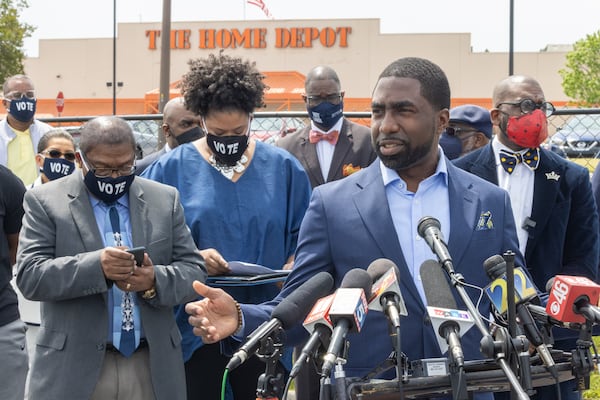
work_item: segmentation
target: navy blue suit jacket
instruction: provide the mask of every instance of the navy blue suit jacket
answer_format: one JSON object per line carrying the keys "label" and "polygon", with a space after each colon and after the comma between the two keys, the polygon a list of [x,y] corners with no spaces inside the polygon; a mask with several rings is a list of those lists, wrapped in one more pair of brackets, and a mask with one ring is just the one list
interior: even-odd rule
{"label": "navy blue suit jacket", "polygon": [[[242,305],[245,321],[245,335],[249,334],[270,316],[273,307],[296,288],[320,271],[329,272],[334,277],[337,288],[346,273],[353,268],[367,268],[376,258],[389,258],[399,267],[401,289],[408,311],[408,316],[402,318],[402,351],[412,360],[441,356],[435,333],[432,328],[424,306],[406,264],[393,224],[380,170],[380,164],[377,160],[368,167],[342,180],[319,186],[315,189],[301,227],[294,268],[278,297],[270,302],[259,305]],[[522,258],[518,252],[516,233],[508,196],[505,191],[457,168],[447,160],[448,167],[451,226],[449,249],[454,261],[455,270],[463,274],[468,282],[483,287],[490,282],[482,267],[483,261],[492,255],[513,249],[517,254],[517,263],[522,265]],[[344,368],[348,376],[362,376],[385,360],[393,349],[388,333],[388,323],[383,313],[369,312],[361,334],[349,334],[350,346],[348,362]],[[466,359],[482,358],[479,349],[480,332],[474,327],[462,339]],[[490,211],[494,228],[485,230],[475,230],[481,214]],[[292,345],[303,330],[299,324],[299,329],[292,329],[287,335]],[[483,298],[480,309],[483,315],[489,316],[489,299]],[[469,293],[475,303],[480,293],[472,289]],[[459,301],[459,308],[466,309]]]}
{"label": "navy blue suit jacket", "polygon": [[[592,192],[588,170],[545,149],[540,149],[540,163],[535,172],[535,178],[532,213],[530,219],[535,221],[535,227],[529,229],[529,237],[526,247],[525,258],[528,269],[536,285],[543,290],[550,278],[558,274],[567,275],[584,276],[596,281],[598,277],[599,249],[599,222],[596,206]],[[492,146],[491,144],[453,161],[455,165],[497,185],[498,179]]]}

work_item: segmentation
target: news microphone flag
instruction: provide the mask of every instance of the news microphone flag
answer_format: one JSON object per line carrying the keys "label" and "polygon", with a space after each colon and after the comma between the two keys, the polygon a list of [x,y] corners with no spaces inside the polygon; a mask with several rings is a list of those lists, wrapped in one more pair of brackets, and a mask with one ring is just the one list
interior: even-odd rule
{"label": "news microphone flag", "polygon": [[554,276],[546,308],[547,314],[560,321],[566,323],[582,323],[586,322],[586,318],[581,314],[576,312],[574,304],[580,300],[586,298],[590,305],[597,305],[600,297],[600,286],[586,277],[581,277],[561,275]]}
{"label": "news microphone flag", "polygon": [[[487,286],[485,288],[485,292],[495,308],[500,314],[506,314],[508,307],[507,284],[506,273],[503,273],[501,277],[494,280]],[[535,287],[521,267],[516,267],[514,271],[515,303],[520,303],[531,299],[537,296],[537,292]]]}
{"label": "news microphone flag", "polygon": [[[452,321],[458,323],[460,334],[461,336],[469,330],[474,325],[474,321],[469,312],[467,311],[438,307],[428,306],[427,309],[433,328],[436,333],[439,332],[440,326],[446,321]],[[437,335],[438,344],[443,355],[448,349],[448,344],[445,338],[439,334]]]}

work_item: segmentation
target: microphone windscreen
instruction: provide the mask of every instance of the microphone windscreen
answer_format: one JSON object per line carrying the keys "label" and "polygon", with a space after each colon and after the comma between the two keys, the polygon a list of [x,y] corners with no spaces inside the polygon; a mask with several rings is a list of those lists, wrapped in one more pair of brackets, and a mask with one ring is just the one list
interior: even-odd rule
{"label": "microphone windscreen", "polygon": [[446,278],[446,274],[441,266],[438,262],[431,260],[427,260],[420,266],[420,274],[424,289],[427,305],[433,307],[437,307],[451,309],[457,309],[456,301],[450,289],[450,286]]}
{"label": "microphone windscreen", "polygon": [[326,272],[319,272],[297,288],[279,303],[272,311],[271,318],[275,318],[279,320],[284,329],[288,329],[295,324],[303,320],[311,309],[316,300],[329,294],[333,287],[334,281],[331,275]]}
{"label": "microphone windscreen", "polygon": [[493,255],[485,260],[483,264],[484,269],[489,278],[493,280],[500,278],[506,271],[507,266],[505,261],[503,257],[499,255]]}
{"label": "microphone windscreen", "polygon": [[422,218],[419,220],[417,228],[418,234],[422,237],[426,236],[425,235],[426,230],[431,227],[435,227],[439,230],[441,229],[441,225],[439,221],[435,218],[430,216],[426,216]]}
{"label": "microphone windscreen", "polygon": [[399,275],[399,271],[395,263],[388,259],[384,258],[380,258],[375,260],[371,263],[367,269],[367,273],[371,276],[372,282],[376,281],[389,271],[390,269],[394,269],[397,278]]}
{"label": "microphone windscreen", "polygon": [[366,270],[359,268],[355,268],[348,271],[342,280],[340,288],[356,288],[363,289],[366,299],[370,298],[371,294],[372,284],[372,278]]}

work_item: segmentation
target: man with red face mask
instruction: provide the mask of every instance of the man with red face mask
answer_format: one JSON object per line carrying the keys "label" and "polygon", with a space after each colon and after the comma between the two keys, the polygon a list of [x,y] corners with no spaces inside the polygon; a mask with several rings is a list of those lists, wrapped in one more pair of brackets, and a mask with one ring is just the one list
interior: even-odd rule
{"label": "man with red face mask", "polygon": [[[544,149],[539,146],[548,136],[547,119],[554,111],[554,106],[546,101],[540,84],[532,77],[515,75],[500,81],[493,90],[493,102],[495,106],[491,111],[491,119],[497,134],[488,145],[454,161],[455,165],[500,186],[509,192],[517,230],[520,252],[524,254],[528,269],[538,288],[544,289],[548,280],[557,274],[583,276],[597,281],[598,275],[599,247],[598,216],[587,169],[563,158],[549,150]],[[569,339],[567,333],[555,331],[555,347],[567,351],[574,350],[576,337]],[[561,383],[562,399],[580,399],[581,394],[572,391],[575,387],[575,380]],[[556,398],[556,393],[553,386],[538,389],[537,399]],[[572,331],[571,337],[578,332]]]}

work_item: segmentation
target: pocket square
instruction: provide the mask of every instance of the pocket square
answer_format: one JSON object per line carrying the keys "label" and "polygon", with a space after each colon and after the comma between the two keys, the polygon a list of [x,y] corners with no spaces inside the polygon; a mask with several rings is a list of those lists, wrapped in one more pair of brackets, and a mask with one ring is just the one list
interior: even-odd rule
{"label": "pocket square", "polygon": [[490,230],[494,228],[493,225],[492,215],[490,211],[484,211],[486,212],[482,212],[479,218],[476,228],[477,231],[486,230]]}
{"label": "pocket square", "polygon": [[350,175],[354,173],[359,171],[362,168],[359,166],[354,167],[352,163],[349,164],[344,164],[342,170],[344,178],[345,177]]}

